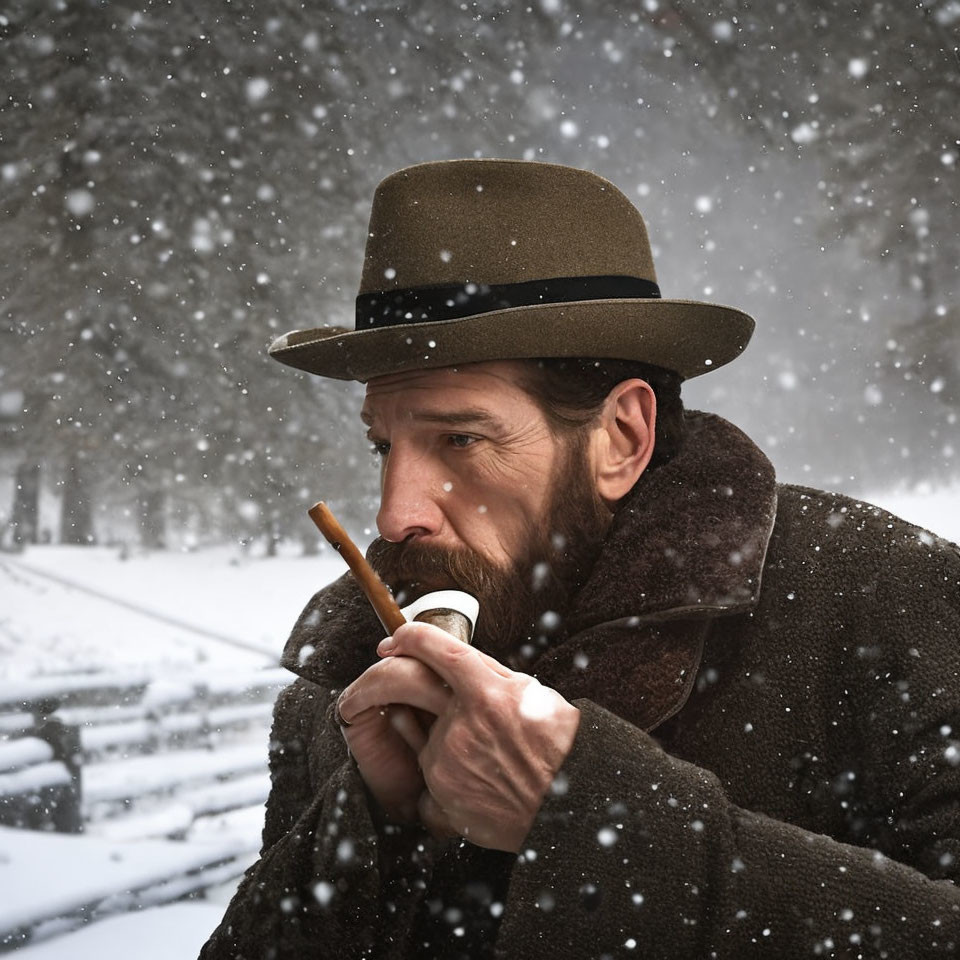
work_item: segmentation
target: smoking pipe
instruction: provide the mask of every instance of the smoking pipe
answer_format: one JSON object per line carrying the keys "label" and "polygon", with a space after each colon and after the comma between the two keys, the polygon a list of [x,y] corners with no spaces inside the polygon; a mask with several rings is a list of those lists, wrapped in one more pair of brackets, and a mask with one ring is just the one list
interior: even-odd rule
{"label": "smoking pipe", "polygon": [[443,590],[425,594],[401,610],[387,588],[324,502],[320,501],[307,511],[330,545],[343,557],[387,632],[390,636],[403,623],[414,620],[432,623],[466,643],[471,641],[479,610],[477,599],[462,591]]}

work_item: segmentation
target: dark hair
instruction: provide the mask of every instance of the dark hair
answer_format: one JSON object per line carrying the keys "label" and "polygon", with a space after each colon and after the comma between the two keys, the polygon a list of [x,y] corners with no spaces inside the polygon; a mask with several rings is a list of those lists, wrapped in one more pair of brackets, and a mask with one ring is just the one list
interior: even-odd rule
{"label": "dark hair", "polygon": [[556,433],[577,430],[595,420],[611,390],[620,382],[638,377],[650,384],[656,397],[657,407],[654,451],[647,470],[665,464],[681,449],[684,436],[684,409],[680,394],[682,379],[678,373],[659,367],[627,359],[579,358],[542,358],[523,361],[525,372],[523,387],[541,408]]}

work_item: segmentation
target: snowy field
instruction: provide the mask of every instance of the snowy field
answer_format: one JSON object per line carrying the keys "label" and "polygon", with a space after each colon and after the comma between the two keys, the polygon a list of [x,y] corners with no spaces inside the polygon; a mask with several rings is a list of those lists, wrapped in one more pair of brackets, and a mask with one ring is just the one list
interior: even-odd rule
{"label": "snowy field", "polygon": [[[347,569],[330,549],[318,556],[242,557],[236,548],[216,548],[194,553],[133,554],[124,560],[115,548],[34,547],[17,556],[0,555],[0,688],[6,689],[36,678],[90,672],[150,679],[154,688],[173,688],[187,677],[207,677],[223,686],[232,678],[275,666],[292,624],[312,593]],[[257,855],[263,807],[250,807],[192,822],[188,807],[199,791],[186,782],[154,817],[167,822],[181,816],[187,829],[183,840],[125,840],[122,827],[95,825],[84,838],[0,829],[0,924],[10,930],[20,918],[36,917],[38,895],[53,916],[124,883],[135,887],[160,878],[173,866],[216,861],[219,849],[245,850],[248,863]],[[15,953],[24,960],[110,960],[134,954],[144,960],[180,960],[194,956],[217,923],[236,884],[232,880],[215,889],[211,900],[186,902],[107,917],[84,928],[27,945]],[[195,750],[125,761],[124,772],[143,782],[167,775],[170,784],[189,776],[191,762],[208,767],[214,758],[232,765],[256,766],[233,789],[265,792],[268,720],[265,716],[242,740],[211,753]],[[118,788],[101,775],[99,787],[109,792]],[[150,816],[133,820],[140,829]]]}
{"label": "snowy field", "polygon": [[[317,557],[282,556],[272,559],[240,557],[236,549],[224,547],[191,553],[134,554],[125,560],[108,548],[35,547],[18,556],[0,556],[0,684],[14,684],[35,677],[82,671],[124,671],[174,679],[186,670],[217,676],[276,664],[291,625],[312,593],[345,570],[342,560],[329,550]],[[214,827],[205,835],[192,833],[185,842],[146,840],[125,843],[115,836],[63,837],[0,830],[0,888],[17,892],[0,912],[28,908],[30,897],[42,889],[53,907],[70,896],[69,884],[59,882],[81,874],[93,886],[104,871],[131,870],[131,879],[170,857],[209,854],[226,837]],[[194,956],[218,920],[233,888],[227,883],[211,900],[162,906],[107,918],[87,927],[23,947],[16,954],[23,960],[126,960],[132,949],[140,960],[180,960]],[[876,495],[869,499],[954,542],[960,540],[960,487],[916,494]],[[260,820],[248,814],[223,825],[224,830],[242,831],[251,859],[258,844]],[[265,767],[267,730],[265,723],[245,749],[262,750]]]}
{"label": "snowy field", "polygon": [[277,662],[292,624],[312,594],[347,568],[331,549],[316,557],[280,556],[270,559],[241,557],[235,548],[223,547],[194,552],[135,553],[123,561],[116,549],[50,546],[29,548],[19,556],[0,556],[4,601],[0,616],[0,678],[57,672],[148,667],[165,670],[209,664],[212,669],[254,667]]}

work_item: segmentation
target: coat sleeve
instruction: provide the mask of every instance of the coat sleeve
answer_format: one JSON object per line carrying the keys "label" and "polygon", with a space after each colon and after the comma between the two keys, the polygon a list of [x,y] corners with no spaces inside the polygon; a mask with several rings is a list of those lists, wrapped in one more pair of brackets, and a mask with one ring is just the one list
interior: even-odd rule
{"label": "coat sleeve", "polygon": [[874,851],[844,844],[732,805],[714,774],[666,754],[650,736],[591,702],[576,701],[583,716],[575,745],[538,817],[514,869],[500,943],[525,943],[525,958],[579,957],[588,942],[591,956],[676,958],[807,957],[816,956],[925,958],[953,955],[960,949],[960,890],[949,880],[938,881]]}
{"label": "coat sleeve", "polygon": [[267,801],[261,858],[247,871],[222,920],[202,950],[200,960],[284,960],[309,956],[346,958],[387,955],[396,924],[404,915],[404,896],[412,887],[411,879],[426,866],[418,854],[422,839],[420,830],[389,828],[374,822],[366,789],[332,716],[332,697],[315,685],[299,679],[281,693],[275,709],[270,748],[271,790]]}

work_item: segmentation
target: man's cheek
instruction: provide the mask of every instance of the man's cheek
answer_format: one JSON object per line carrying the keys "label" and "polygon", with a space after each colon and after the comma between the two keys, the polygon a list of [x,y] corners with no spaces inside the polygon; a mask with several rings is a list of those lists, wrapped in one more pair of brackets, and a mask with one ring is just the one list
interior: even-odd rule
{"label": "man's cheek", "polygon": [[478,462],[471,475],[473,481],[464,488],[475,498],[482,498],[499,509],[519,509],[540,513],[544,508],[555,466],[554,458],[538,456],[524,456],[514,455],[488,459],[484,462]]}

